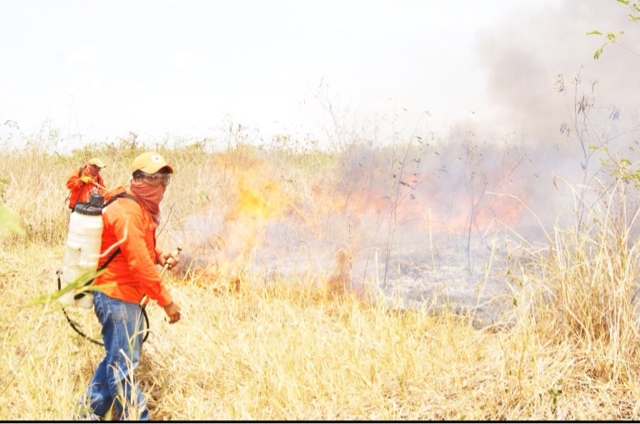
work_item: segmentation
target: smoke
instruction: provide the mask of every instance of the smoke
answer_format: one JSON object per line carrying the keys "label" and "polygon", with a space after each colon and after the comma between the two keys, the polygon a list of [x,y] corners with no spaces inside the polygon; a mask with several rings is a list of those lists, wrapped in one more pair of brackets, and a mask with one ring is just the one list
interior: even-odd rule
{"label": "smoke", "polygon": [[283,274],[318,272],[338,289],[371,277],[382,286],[403,287],[415,298],[428,296],[440,283],[446,284],[446,292],[468,300],[471,282],[485,277],[479,274],[482,255],[488,253],[490,236],[511,229],[535,237],[534,226],[548,231],[575,218],[573,184],[584,184],[595,176],[603,176],[598,154],[590,146],[607,147],[614,154],[636,160],[638,113],[635,98],[640,82],[634,75],[640,64],[640,57],[618,45],[607,45],[598,61],[592,55],[607,39],[586,33],[595,30],[624,33],[617,42],[639,47],[640,24],[630,24],[623,9],[615,1],[589,0],[578,3],[568,1],[536,12],[518,12],[479,34],[477,43],[478,61],[486,76],[486,95],[490,105],[486,110],[478,110],[474,119],[454,125],[445,137],[435,140],[428,129],[416,131],[409,140],[380,146],[368,144],[364,136],[341,154],[334,173],[291,180],[283,179],[273,158],[267,155],[247,168],[228,168],[234,182],[225,187],[228,203],[214,205],[201,215],[191,217],[185,230],[193,231],[191,251],[200,255],[201,264],[240,269],[248,264]]}
{"label": "smoke", "polygon": [[[630,21],[627,8],[615,1],[589,0],[578,3],[566,0],[558,4],[538,9],[516,12],[478,34],[476,48],[480,70],[486,74],[486,97],[489,105],[469,129],[494,143],[516,139],[527,146],[527,157],[519,183],[526,187],[529,207],[549,222],[571,207],[572,193],[560,181],[581,185],[595,176],[603,176],[599,161],[603,158],[602,151],[596,151],[593,147],[605,147],[615,156],[637,162],[639,116],[637,98],[640,82],[636,75],[640,65],[640,23]],[[617,34],[616,43],[609,42],[605,36],[587,35],[594,30]],[[599,59],[594,61],[594,53],[607,42]]]}
{"label": "smoke", "polygon": [[[566,0],[558,6],[550,7],[536,12],[518,13],[479,34],[477,40],[478,62],[487,73],[486,97],[491,105],[492,123],[497,123],[498,128],[506,127],[522,130],[526,135],[539,141],[560,138],[559,129],[563,121],[571,120],[575,102],[584,94],[590,94],[593,87],[598,110],[609,116],[613,107],[619,108],[618,120],[637,118],[637,105],[635,97],[640,81],[635,75],[640,64],[640,57],[624,49],[620,44],[631,47],[640,46],[640,25],[629,22],[627,10],[614,1],[588,0],[578,3]],[[607,40],[603,37],[586,34],[594,30],[617,33],[624,32],[618,39],[618,45],[608,45],[599,60],[592,59],[595,51]],[[558,93],[557,82],[561,74],[567,83],[579,76],[581,83],[578,87],[567,85],[565,93]]]}

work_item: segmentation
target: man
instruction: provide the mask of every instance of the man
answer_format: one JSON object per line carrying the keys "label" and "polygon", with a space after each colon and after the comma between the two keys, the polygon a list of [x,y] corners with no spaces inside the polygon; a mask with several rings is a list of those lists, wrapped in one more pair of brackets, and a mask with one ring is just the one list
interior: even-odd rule
{"label": "man", "polygon": [[172,324],[180,320],[180,310],[163,284],[156,264],[172,268],[177,262],[172,253],[163,253],[155,249],[155,231],[160,221],[159,206],[174,170],[159,153],[147,152],[135,158],[132,165],[132,179],[129,185],[113,190],[111,196],[123,191],[128,195],[119,197],[103,209],[103,225],[101,266],[117,247],[121,250],[113,257],[100,275],[95,280],[94,309],[101,326],[106,355],[95,371],[86,394],[88,398],[93,417],[104,417],[114,404],[117,419],[149,420],[145,399],[134,378],[134,372],[139,362],[144,333],[141,305],[144,297],[156,301],[164,310]]}
{"label": "man", "polygon": [[68,207],[72,210],[78,202],[88,202],[92,194],[96,193],[104,195],[106,191],[104,181],[99,171],[106,166],[99,158],[92,158],[78,169],[74,169],[67,180],[66,184],[67,188],[71,190],[68,197],[69,201]]}

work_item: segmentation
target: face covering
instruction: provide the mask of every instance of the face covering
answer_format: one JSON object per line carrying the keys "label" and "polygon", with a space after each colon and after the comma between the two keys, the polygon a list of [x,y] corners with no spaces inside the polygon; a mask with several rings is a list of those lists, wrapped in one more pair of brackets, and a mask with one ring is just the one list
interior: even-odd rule
{"label": "face covering", "polygon": [[160,214],[159,205],[163,198],[164,193],[166,189],[165,185],[160,184],[154,187],[146,183],[140,179],[132,179],[130,186],[131,190],[142,202],[144,206],[149,212],[158,225],[160,221]]}
{"label": "face covering", "polygon": [[91,165],[90,164],[86,164],[88,165],[85,165],[83,172],[88,175],[95,179],[98,175],[99,171]]}

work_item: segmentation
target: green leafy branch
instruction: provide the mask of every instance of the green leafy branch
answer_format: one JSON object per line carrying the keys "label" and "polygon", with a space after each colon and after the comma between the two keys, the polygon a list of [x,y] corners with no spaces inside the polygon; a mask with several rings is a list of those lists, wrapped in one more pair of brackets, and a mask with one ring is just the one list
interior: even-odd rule
{"label": "green leafy branch", "polygon": [[591,146],[591,149],[602,151],[607,157],[600,159],[601,167],[610,169],[609,175],[627,183],[631,183],[636,187],[640,187],[640,169],[634,169],[631,160],[627,158],[616,158],[612,155],[607,146]]}
{"label": "green leafy branch", "polygon": [[634,14],[629,14],[629,17],[634,21],[640,20],[640,7],[637,1],[625,0],[616,0],[617,2],[626,6],[630,9],[631,9]]}
{"label": "green leafy branch", "polygon": [[[624,31],[619,31],[618,33],[610,32],[603,33],[598,30],[594,30],[587,33],[587,35],[595,35],[605,37],[607,41],[599,48],[595,52],[593,56],[594,60],[598,60],[602,54],[606,46],[610,44],[615,44],[640,57],[640,54],[632,49],[624,45],[619,42],[619,37],[624,35]],[[640,21],[640,6],[637,0],[614,0],[625,7],[629,10],[628,16],[631,22],[635,22]]]}
{"label": "green leafy branch", "polygon": [[624,35],[624,31],[620,31],[617,35],[611,32],[608,32],[604,35],[598,30],[594,30],[587,33],[587,35],[594,35],[605,36],[608,41],[603,44],[600,48],[596,50],[593,57],[595,60],[599,59],[603,52],[605,47],[609,44],[615,44],[619,35]]}
{"label": "green leafy branch", "polygon": [[79,277],[59,290],[41,295],[26,303],[24,306],[29,307],[39,305],[46,305],[53,301],[56,301],[68,293],[73,291],[74,295],[80,293],[90,293],[94,291],[100,291],[111,285],[111,283],[103,285],[99,287],[92,284],[85,284],[105,272],[105,270],[100,270],[98,271],[88,271],[79,276]]}

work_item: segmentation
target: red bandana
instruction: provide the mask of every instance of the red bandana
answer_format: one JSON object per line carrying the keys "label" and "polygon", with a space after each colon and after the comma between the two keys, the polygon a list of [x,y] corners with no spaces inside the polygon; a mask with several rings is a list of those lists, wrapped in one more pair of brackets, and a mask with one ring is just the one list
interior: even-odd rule
{"label": "red bandana", "polygon": [[155,187],[148,184],[141,180],[137,180],[133,179],[130,185],[131,190],[142,202],[153,218],[158,225],[160,221],[160,214],[159,205],[163,198],[166,187],[161,184]]}
{"label": "red bandana", "polygon": [[99,171],[96,169],[90,164],[85,164],[85,167],[84,165],[83,170],[84,174],[88,175],[95,179],[97,179],[97,178]]}

